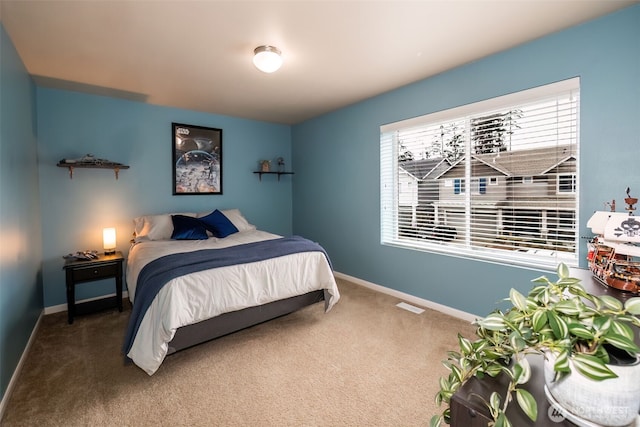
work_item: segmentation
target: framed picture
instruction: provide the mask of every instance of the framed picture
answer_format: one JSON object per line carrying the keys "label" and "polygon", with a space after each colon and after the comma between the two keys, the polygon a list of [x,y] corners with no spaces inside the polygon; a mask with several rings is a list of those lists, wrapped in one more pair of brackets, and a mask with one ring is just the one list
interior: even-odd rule
{"label": "framed picture", "polygon": [[222,194],[222,129],[210,128],[176,123],[172,123],[172,141],[173,195],[187,195]]}

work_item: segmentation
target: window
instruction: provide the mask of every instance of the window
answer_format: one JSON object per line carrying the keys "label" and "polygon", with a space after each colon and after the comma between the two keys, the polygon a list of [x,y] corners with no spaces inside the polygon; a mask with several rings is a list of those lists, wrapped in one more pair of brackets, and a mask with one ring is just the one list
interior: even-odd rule
{"label": "window", "polygon": [[[579,118],[579,79],[576,78],[504,96],[387,125],[381,126],[381,240],[382,244],[539,268],[554,268],[560,261],[576,267],[579,240],[577,235]],[[403,177],[409,175],[416,178],[411,187],[402,187]]]}
{"label": "window", "polygon": [[566,174],[564,175],[558,175],[558,193],[576,193],[576,174]]}
{"label": "window", "polygon": [[486,194],[486,178],[472,178],[471,183],[471,188],[472,194]]}

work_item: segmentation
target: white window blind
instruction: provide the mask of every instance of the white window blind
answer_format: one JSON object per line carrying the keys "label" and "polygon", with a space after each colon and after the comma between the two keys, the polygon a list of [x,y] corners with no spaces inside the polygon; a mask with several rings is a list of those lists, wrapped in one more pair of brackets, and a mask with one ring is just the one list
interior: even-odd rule
{"label": "white window blind", "polygon": [[387,125],[381,126],[381,243],[385,244],[539,268],[554,268],[560,261],[572,266],[577,265],[578,221],[579,79],[576,78]]}

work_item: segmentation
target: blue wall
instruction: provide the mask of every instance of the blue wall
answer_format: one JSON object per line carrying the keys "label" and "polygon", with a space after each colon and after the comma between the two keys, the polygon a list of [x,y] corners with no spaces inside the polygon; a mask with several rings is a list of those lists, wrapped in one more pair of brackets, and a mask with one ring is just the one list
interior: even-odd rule
{"label": "blue wall", "polygon": [[483,315],[495,308],[495,303],[506,297],[511,286],[528,291],[531,280],[543,273],[525,269],[380,245],[379,132],[380,125],[482,100],[577,76],[581,78],[580,236],[591,236],[585,225],[592,211],[603,208],[603,202],[615,198],[621,202],[627,185],[631,187],[633,196],[640,194],[640,174],[637,151],[640,146],[640,4],[605,17],[535,41],[300,124],[293,127],[293,159],[298,173],[294,182],[294,232],[320,241],[328,251],[337,271],[468,312]]}
{"label": "blue wall", "polygon": [[0,24],[0,257],[0,401],[4,396],[11,378],[42,310],[41,250],[40,209],[38,198],[38,181],[35,104],[35,87],[3,26]]}
{"label": "blue wall", "polygon": [[[177,212],[203,212],[215,209],[239,208],[250,222],[263,229],[286,235],[292,231],[292,181],[290,176],[283,176],[279,182],[275,176],[264,176],[261,181],[252,172],[258,168],[258,160],[284,157],[287,164],[291,163],[291,134],[288,126],[150,105],[144,103],[38,87],[37,92],[39,174],[40,178],[40,199],[43,210],[42,248],[43,256],[44,304],[48,307],[66,303],[62,255],[84,249],[102,250],[102,228],[115,225],[117,232],[117,249],[127,253],[133,230],[133,218],[145,214]],[[223,195],[172,195],[172,122],[223,129]],[[131,169],[121,170],[117,181],[112,170],[92,169],[76,169],[71,180],[66,169],[56,167],[56,163],[63,158],[78,158],[89,153],[99,158],[104,158],[129,165]],[[77,300],[114,293],[113,280],[77,287]]]}

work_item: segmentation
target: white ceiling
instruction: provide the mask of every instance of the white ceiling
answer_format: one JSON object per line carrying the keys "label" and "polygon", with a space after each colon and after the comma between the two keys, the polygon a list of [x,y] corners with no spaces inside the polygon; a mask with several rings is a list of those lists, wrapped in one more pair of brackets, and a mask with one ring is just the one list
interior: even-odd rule
{"label": "white ceiling", "polygon": [[[279,123],[293,124],[442,72],[491,54],[592,19],[639,2],[635,0],[547,0],[315,1],[212,1],[86,0],[64,1],[1,0],[0,17],[28,71],[39,85],[133,99],[155,104]],[[253,48],[264,44],[274,45],[283,52],[284,65],[275,74],[263,74],[252,65]]]}

